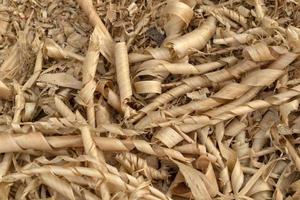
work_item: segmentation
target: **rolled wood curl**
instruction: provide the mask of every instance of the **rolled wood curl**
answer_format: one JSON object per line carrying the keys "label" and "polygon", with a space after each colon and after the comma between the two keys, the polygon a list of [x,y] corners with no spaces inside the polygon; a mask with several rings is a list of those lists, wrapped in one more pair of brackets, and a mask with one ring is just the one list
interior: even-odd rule
{"label": "rolled wood curl", "polygon": [[213,11],[216,12],[217,12],[227,17],[241,25],[246,29],[248,27],[247,22],[247,18],[246,18],[238,13],[225,7],[220,7],[222,8],[218,8]]}
{"label": "rolled wood curl", "polygon": [[[0,134],[0,153],[13,152],[22,152],[26,150],[31,149],[41,151],[53,152],[58,149],[67,147],[72,148],[83,147],[82,139],[80,135],[66,136],[50,136],[46,137],[40,132],[33,132],[26,134]],[[150,144],[144,140],[122,140],[114,138],[100,137],[94,137],[93,139],[98,149],[102,151],[123,152],[130,151],[134,148],[143,153],[160,157],[167,157],[179,160],[185,162],[191,162],[193,159],[184,157],[181,152],[176,150],[162,147]]]}
{"label": "rolled wood curl", "polygon": [[229,110],[218,115],[213,116],[203,115],[198,115],[194,116],[192,115],[188,115],[183,118],[176,118],[172,120],[160,123],[155,121],[155,120],[147,126],[142,128],[163,127],[173,125],[177,125],[180,130],[184,132],[190,132],[198,129],[205,126],[210,125],[216,125],[217,123],[231,119],[237,116],[248,114],[256,110],[270,107],[280,105],[300,95],[300,85],[298,85],[292,88],[291,88],[284,92],[276,94],[267,98],[263,100],[255,100],[241,104],[243,105],[233,107]]}
{"label": "rolled wood curl", "polygon": [[[148,72],[153,73],[163,72],[167,72],[171,74],[181,74],[186,75],[195,74],[204,74],[222,67],[225,65],[231,65],[236,64],[237,60],[237,58],[233,56],[228,56],[230,57],[225,57],[220,59],[216,61],[205,63],[197,65],[193,65],[185,62],[180,62],[172,63],[162,60],[152,60],[153,64],[145,67],[144,63],[136,70],[138,71],[140,75],[144,75]],[[151,61],[146,61],[149,62]]]}
{"label": "rolled wood curl", "polygon": [[161,82],[170,74],[182,74],[186,75],[191,74],[203,74],[214,70],[222,67],[226,65],[232,65],[236,63],[237,59],[232,56],[228,57],[222,58],[220,60],[212,62],[196,65],[195,66],[191,64],[183,62],[179,63],[170,63],[164,60],[150,60],[143,63],[136,69],[137,73],[134,78],[137,79],[140,77],[145,76],[153,77],[153,79],[144,81],[137,80],[134,84],[137,93],[141,94],[152,93],[156,93],[160,94],[162,90],[161,86]]}
{"label": "rolled wood curl", "polygon": [[[210,97],[205,99],[188,103],[181,106],[175,106],[167,110],[159,111],[153,111],[156,112],[162,112],[162,114],[154,114],[150,113],[138,122],[135,127],[140,129],[146,126],[150,123],[152,123],[151,119],[154,119],[156,123],[160,121],[163,122],[167,117],[171,118],[176,117],[180,115],[184,115],[188,114],[192,112],[201,112],[206,111],[213,108],[221,105],[228,101],[236,99],[240,97],[250,90],[257,87],[264,88],[262,87],[268,86],[280,77],[284,72],[283,70],[275,69],[263,69],[252,73],[248,76],[241,80],[241,83],[237,83],[233,82],[226,85],[220,90],[216,93]],[[157,117],[152,117],[153,114]],[[259,78],[263,76],[265,78]],[[264,75],[268,74],[268,76]]]}
{"label": "rolled wood curl", "polygon": [[192,18],[194,13],[193,11],[193,7],[194,7],[196,2],[194,0],[190,1],[190,3],[180,1],[176,0],[178,1],[169,1],[167,5],[164,9],[164,12],[167,17],[168,21],[166,23],[164,27],[167,36],[167,40],[175,37],[179,35],[183,28],[186,28],[189,24]]}
{"label": "rolled wood curl", "polygon": [[139,171],[147,177],[151,179],[166,179],[168,174],[167,175],[167,171],[163,170],[158,170],[148,166],[147,162],[143,159],[134,154],[130,153],[121,153],[116,156],[116,160],[131,173],[134,172]]}
{"label": "rolled wood curl", "polygon": [[[195,111],[205,111],[221,105],[228,100],[232,100],[236,99],[244,94],[248,92],[253,93],[248,95],[242,102],[253,99],[254,94],[264,87],[269,85],[277,79],[283,74],[283,70],[298,57],[298,55],[290,52],[283,54],[275,61],[270,64],[267,69],[258,70],[251,73],[249,75],[242,79],[240,83],[232,83],[227,85],[211,97],[203,100],[197,101],[193,101],[189,103],[182,106],[175,107],[165,111],[161,111],[151,112],[144,107],[143,109],[147,111],[147,115],[139,121],[136,125],[137,128],[141,128],[147,124],[152,122],[157,123],[165,120],[167,116],[175,117],[179,115],[183,115]],[[238,71],[239,67],[247,66],[245,71],[250,68],[255,67],[251,61],[245,61],[230,68],[232,73],[236,76],[238,76],[242,73]],[[214,72],[208,73],[203,76],[209,77],[216,82],[220,79],[218,71]],[[149,107],[159,103],[159,101],[154,101],[148,105]],[[189,83],[193,83],[193,81],[189,81]],[[267,72],[268,76],[265,76]],[[215,75],[218,78],[214,78]],[[167,95],[169,91],[166,92]],[[169,90],[171,91],[174,89]]]}
{"label": "rolled wood curl", "polygon": [[266,63],[258,63],[248,60],[244,60],[237,63],[237,64],[226,69],[223,69],[208,73],[200,76],[196,76],[189,78],[183,80],[181,85],[171,89],[155,98],[152,102],[144,107],[140,110],[139,110],[137,115],[133,116],[130,122],[134,123],[143,117],[147,113],[154,110],[160,106],[160,105],[165,104],[176,98],[189,92],[199,87],[205,87],[210,86],[214,83],[222,82],[228,80],[235,78],[239,78],[243,73],[250,71],[261,66]]}
{"label": "rolled wood curl", "polygon": [[254,100],[232,109],[217,116],[211,117],[210,117],[203,115],[188,117],[187,118],[183,120],[183,124],[181,125],[180,126],[181,130],[185,132],[189,132],[197,129],[204,126],[209,125],[214,125],[220,122],[231,119],[234,117],[243,115],[248,114],[255,111],[256,110],[266,108],[273,106],[276,106],[288,101],[297,96],[300,95],[300,85],[298,85],[294,87],[289,89],[285,92],[280,93],[269,97],[263,100]]}
{"label": "rolled wood curl", "polygon": [[134,63],[141,62],[153,59],[170,60],[171,60],[171,55],[169,50],[167,49],[169,48],[162,47],[160,48],[147,48],[144,53],[129,53],[128,58],[129,56],[129,61],[130,63]]}
{"label": "rolled wood curl", "polygon": [[172,53],[173,56],[177,58],[181,58],[189,54],[190,54],[190,50],[194,48],[199,50],[205,47],[207,43],[216,31],[216,20],[215,18],[211,16],[212,17],[208,17],[206,21],[198,28],[182,36],[171,40],[166,43],[166,47],[169,48]]}
{"label": "rolled wood curl", "polygon": [[[139,181],[134,177],[124,172],[120,173],[114,170],[114,167],[108,165],[107,168],[110,170],[107,172],[101,172],[97,169],[84,167],[64,167],[52,165],[46,165],[42,166],[36,166],[29,169],[23,169],[19,172],[5,176],[2,180],[4,182],[12,182],[29,177],[36,174],[41,175],[49,173],[54,174],[60,176],[86,176],[96,178],[105,181],[116,188],[110,187],[116,191],[122,190],[123,191],[129,191],[133,192],[137,189]],[[168,199],[165,195],[152,186],[147,186],[146,188],[151,194],[157,198]],[[123,180],[128,178],[129,182]]]}

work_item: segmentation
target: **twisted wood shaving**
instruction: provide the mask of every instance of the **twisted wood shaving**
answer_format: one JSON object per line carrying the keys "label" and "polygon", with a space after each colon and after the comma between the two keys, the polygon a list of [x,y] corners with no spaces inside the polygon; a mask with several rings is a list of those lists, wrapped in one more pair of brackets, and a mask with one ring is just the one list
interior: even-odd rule
{"label": "twisted wood shaving", "polygon": [[[235,107],[225,112],[213,117],[208,117],[207,115],[187,116],[182,120],[174,119],[169,123],[183,124],[179,126],[184,129],[181,129],[187,131],[192,131],[200,127],[205,126],[209,124],[216,124],[222,121],[230,119],[236,116],[242,115],[253,112],[258,109],[266,108],[275,105],[279,105],[288,101],[292,98],[299,95],[299,85],[289,89],[288,91],[271,96],[264,100],[255,100],[248,102],[243,105]],[[144,129],[146,127],[167,126],[169,122],[156,123],[155,118],[152,118],[152,123],[150,123],[144,127],[141,125]],[[199,125],[195,125],[199,123]],[[161,119],[162,117],[158,118]]]}
{"label": "twisted wood shaving", "polygon": [[187,0],[149,1],[44,0],[40,1],[1,1],[0,8],[0,199],[43,199],[98,200],[123,199],[127,200],[216,199],[299,199],[300,189],[299,178],[300,164],[299,147],[300,119],[299,115],[300,77],[299,69],[300,29],[299,3],[295,1],[266,1],[262,0],[244,1]]}
{"label": "twisted wood shaving", "polygon": [[89,20],[92,25],[96,27],[98,26],[99,28],[99,37],[101,37],[101,40],[103,43],[100,50],[103,56],[111,62],[113,62],[113,49],[114,43],[110,34],[105,26],[99,17],[93,5],[93,4],[92,0],[86,0],[88,1],[82,0],[77,0],[78,3],[82,9],[87,15]]}
{"label": "twisted wood shaving", "polygon": [[142,171],[140,172],[150,179],[166,179],[167,177],[167,172],[162,170],[163,171],[159,171],[151,167],[149,167],[147,163],[144,159],[140,158],[134,154],[130,153],[121,153],[123,154],[119,154],[116,156],[116,160],[121,163],[121,165],[125,167],[130,173]]}
{"label": "twisted wood shaving", "polygon": [[[203,100],[197,101],[193,101],[190,103],[178,107],[174,107],[168,110],[164,110],[167,116],[175,117],[179,115],[182,115],[190,113],[194,111],[198,111],[202,112],[213,108],[223,104],[224,100],[233,100],[240,97],[248,91],[253,88],[258,87],[262,88],[269,85],[278,78],[282,75],[283,71],[279,70],[270,70],[264,69],[266,70],[257,71],[256,73],[252,73],[238,84],[236,83],[232,83],[225,86],[211,97]],[[152,123],[146,117],[137,124],[137,128],[139,125],[139,123],[146,123],[142,121],[143,120],[148,120],[148,123]],[[268,79],[261,79],[260,76],[264,76],[267,72],[268,76]],[[159,122],[160,119],[156,118],[154,121]],[[159,116],[164,116],[163,114]]]}
{"label": "twisted wood shaving", "polygon": [[169,49],[170,47],[179,58],[184,56],[188,54],[188,51],[192,49],[190,48],[200,49],[204,48],[208,40],[212,37],[215,32],[216,26],[216,21],[214,17],[209,17],[205,23],[203,24],[197,29],[189,33],[178,38],[173,39],[171,40],[166,44]]}
{"label": "twisted wood shaving", "polygon": [[173,1],[172,3],[170,0],[164,9],[164,13],[168,16],[168,20],[164,27],[167,36],[168,37],[164,40],[167,41],[179,35],[182,29],[188,26],[192,18],[194,13],[192,9],[195,5],[196,2],[193,0],[188,3],[189,2],[179,1]]}
{"label": "twisted wood shaving", "polygon": [[[239,106],[212,118],[214,120],[208,120],[210,125],[211,124],[215,124],[221,121],[227,120],[236,116],[243,115],[254,111],[258,109],[266,108],[275,105],[279,105],[299,95],[299,85],[298,85],[285,92],[281,93],[271,96],[264,100],[257,100],[251,101],[243,105]],[[183,120],[186,125],[182,125],[181,127],[182,129],[187,131],[191,131],[198,126],[202,127],[205,123],[206,125],[206,116],[199,116],[195,117],[189,117]],[[190,127],[189,123],[193,124],[194,123],[200,123],[203,122],[204,124],[198,125],[193,126],[192,124]]]}
{"label": "twisted wood shaving", "polygon": [[94,102],[93,100],[94,92],[96,88],[96,83],[94,80],[95,75],[98,61],[101,47],[100,44],[101,40],[100,35],[100,29],[97,25],[93,33],[92,33],[87,54],[84,60],[82,67],[82,87],[79,93],[79,97],[78,97],[87,108],[87,117],[89,124],[93,127],[95,127],[95,119]]}
{"label": "twisted wood shaving", "polygon": [[[82,147],[83,145],[82,139],[78,136],[53,136],[45,137],[39,132],[33,132],[26,135],[18,135],[14,136],[9,134],[5,134],[1,135],[2,140],[3,144],[0,152],[21,152],[27,149],[31,149],[47,151],[53,151],[56,149],[67,147]],[[185,157],[179,152],[183,150],[178,151],[170,149],[151,145],[143,140],[121,140],[113,138],[98,137],[94,137],[94,142],[100,150],[105,151],[130,151],[135,148],[139,151],[147,154],[154,155],[161,157],[167,156],[173,158],[186,162],[190,161],[191,159]],[[28,135],[32,137],[28,141]],[[87,150],[90,151],[90,149]]]}
{"label": "twisted wood shaving", "polygon": [[154,99],[153,102],[145,106],[141,109],[139,114],[133,117],[132,121],[134,122],[138,120],[142,117],[147,113],[155,109],[161,105],[169,102],[175,98],[180,96],[188,92],[189,92],[198,87],[206,87],[218,82],[229,80],[233,78],[238,77],[242,74],[253,69],[257,68],[263,64],[263,63],[258,64],[251,61],[246,60],[238,63],[230,68],[226,69],[219,70],[214,72],[208,73],[203,76],[197,76],[193,77],[183,80],[181,85],[171,89]]}
{"label": "twisted wood shaving", "polygon": [[232,56],[228,57],[222,58],[221,59],[215,62],[211,62],[194,66],[188,63],[169,63],[163,60],[154,60],[155,64],[149,66],[141,65],[138,70],[140,75],[146,74],[146,72],[142,73],[140,72],[143,71],[148,71],[147,75],[150,75],[149,74],[148,70],[154,72],[168,72],[172,74],[181,74],[185,75],[194,74],[203,74],[212,71],[221,67],[222,67],[227,64],[231,65],[237,62],[236,58]]}
{"label": "twisted wood shaving", "polygon": [[[57,188],[58,184],[63,187],[69,187],[66,185],[64,183],[56,180],[60,180],[51,175],[50,177],[46,175],[50,173],[57,175],[64,176],[75,176],[82,175],[104,179],[109,183],[116,187],[114,190],[132,191],[136,189],[133,184],[138,184],[138,180],[131,176],[127,174],[119,174],[122,178],[119,176],[115,174],[111,173],[102,173],[97,170],[91,168],[81,167],[63,167],[50,165],[46,165],[42,167],[34,167],[30,169],[23,170],[19,173],[13,174],[8,176],[3,179],[7,182],[12,182],[24,177],[28,177],[32,174],[41,174],[42,180],[53,187]],[[167,199],[167,197],[150,186],[148,186],[150,191],[154,196],[158,195],[159,198],[164,197],[161,199]],[[72,192],[68,193],[65,193],[66,190],[61,189],[63,188],[58,188],[65,196],[69,198],[72,196]],[[122,180],[124,178],[130,178],[130,181],[134,182],[129,184]]]}
{"label": "twisted wood shaving", "polygon": [[248,27],[247,23],[247,19],[244,16],[240,15],[236,12],[225,7],[221,7],[223,8],[219,8],[213,11],[214,12],[219,12],[221,14],[226,16],[236,22],[243,26],[243,28],[247,29],[246,28]]}
{"label": "twisted wood shaving", "polygon": [[80,61],[84,61],[84,57],[73,52],[65,49],[63,49],[56,43],[52,39],[48,38],[45,40],[44,49],[44,54],[51,58],[62,59],[72,58],[76,59]]}

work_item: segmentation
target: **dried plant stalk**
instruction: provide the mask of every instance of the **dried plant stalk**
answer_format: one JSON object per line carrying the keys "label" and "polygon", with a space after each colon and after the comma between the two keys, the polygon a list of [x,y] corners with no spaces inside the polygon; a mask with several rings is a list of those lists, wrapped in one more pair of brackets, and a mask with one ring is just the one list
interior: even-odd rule
{"label": "dried plant stalk", "polygon": [[[44,121],[38,121],[33,123],[27,122],[26,121],[26,125],[28,125],[32,126],[37,130],[41,131],[44,133],[53,133],[58,132],[56,133],[61,133],[63,132],[59,132],[64,130],[71,132],[78,128],[77,126],[79,122],[69,117],[67,118],[49,118],[48,120]],[[101,122],[103,121],[99,119],[96,130],[99,133],[104,133],[108,132],[112,134],[126,136],[124,135],[131,136],[140,134],[140,132],[138,132],[132,129],[125,129],[120,126],[120,125],[113,123],[109,121]],[[75,116],[70,113],[71,115],[69,116],[74,117]]]}
{"label": "dried plant stalk", "polygon": [[13,154],[9,153],[5,153],[3,156],[2,160],[0,164],[0,176],[1,178],[7,174],[12,161],[12,158]]}
{"label": "dried plant stalk", "polygon": [[269,137],[268,135],[271,128],[276,122],[278,120],[278,116],[276,116],[276,113],[270,111],[265,114],[260,123],[260,127],[256,134],[255,133],[253,142],[252,146],[252,148],[255,152],[259,152],[257,151],[262,150],[266,142],[268,141]]}
{"label": "dried plant stalk", "polygon": [[[201,199],[202,195],[206,197],[204,198],[211,199],[211,197],[215,196],[215,191],[212,191],[215,189],[210,188],[208,188],[212,186],[205,184],[205,183],[203,179],[202,173],[190,167],[178,162],[174,162],[178,165],[180,171],[184,177],[186,181],[186,182],[191,188],[191,190],[196,200],[197,199]],[[194,183],[195,179],[198,179],[197,184]]]}
{"label": "dried plant stalk", "polygon": [[15,89],[17,94],[15,97],[15,106],[14,115],[12,121],[12,128],[17,131],[21,131],[22,132],[20,125],[21,119],[21,114],[25,106],[25,101],[24,92],[22,90],[20,85],[16,83],[15,85]]}
{"label": "dried plant stalk", "polygon": [[223,191],[224,194],[229,194],[232,190],[231,184],[230,182],[230,178],[227,166],[226,168],[223,169],[220,174],[221,183],[222,183],[221,187]]}
{"label": "dried plant stalk", "polygon": [[[241,97],[245,92],[249,91],[251,87],[262,86],[268,86],[277,79],[284,73],[279,70],[262,70],[255,73],[248,74],[250,75],[245,78],[246,79],[242,79],[240,84],[235,83],[231,83],[225,86],[211,97],[203,100],[197,101],[192,101],[192,102],[179,107],[175,107],[169,110],[164,111],[169,115],[175,117],[183,114],[190,113],[194,111],[205,111],[205,109],[211,109],[215,107],[220,105],[224,100],[232,100]],[[259,79],[260,75],[264,75],[268,73],[269,78]]]}
{"label": "dried plant stalk", "polygon": [[[91,165],[96,168],[102,171],[107,171],[107,169],[105,165],[105,159],[103,153],[97,149],[96,145],[92,137],[92,133],[90,131],[88,126],[85,125],[80,128],[84,149],[86,154],[92,156],[97,162],[96,164],[92,163]],[[101,194],[102,199],[109,199],[111,198],[110,191],[108,187],[107,183],[103,182],[100,186]],[[84,119],[80,114],[78,111],[76,114],[76,118],[84,123]]]}
{"label": "dried plant stalk", "polygon": [[244,181],[244,175],[242,169],[240,165],[240,163],[237,159],[236,162],[232,171],[231,177],[232,185],[233,192],[236,194],[238,194],[238,192],[242,186],[242,185]]}
{"label": "dried plant stalk", "polygon": [[256,13],[258,19],[260,19],[260,20],[264,18],[265,15],[264,10],[262,4],[263,4],[263,0],[256,0],[254,1],[255,5]]}
{"label": "dried plant stalk", "polygon": [[[248,91],[250,92],[245,93],[243,96],[238,99],[216,109],[206,112],[204,113],[210,116],[215,116],[222,113],[227,111],[235,107],[245,103],[249,101],[255,97],[258,92],[263,88],[259,86],[257,87],[252,87],[254,88]],[[298,57],[297,54],[289,53],[285,54],[284,54],[281,56],[275,61],[269,65],[269,68],[274,69],[283,69],[289,65],[291,63]]]}
{"label": "dried plant stalk", "polygon": [[122,112],[120,99],[119,95],[118,95],[111,89],[108,81],[104,80],[100,80],[97,85],[96,90],[101,93],[102,96],[106,99],[107,99],[107,103],[111,106],[117,111],[121,113]]}
{"label": "dried plant stalk", "polygon": [[293,51],[299,53],[300,47],[299,36],[300,38],[300,29],[293,26],[289,26],[286,30],[287,35],[287,39],[290,47],[292,47]]}
{"label": "dried plant stalk", "polygon": [[136,93],[140,94],[155,93],[160,94],[162,90],[161,85],[161,81],[157,80],[154,80],[150,81],[138,81],[134,83],[134,85]]}
{"label": "dried plant stalk", "polygon": [[[166,118],[166,116],[177,117],[175,116],[187,114],[195,111],[202,112],[220,105],[224,103],[229,100],[233,100],[240,97],[252,88],[258,91],[258,87],[262,88],[269,85],[277,79],[282,75],[283,71],[279,70],[273,70],[269,69],[269,70],[265,69],[265,70],[256,71],[256,72],[249,74],[249,76],[242,80],[240,84],[235,83],[229,84],[224,87],[219,91],[211,97],[206,99],[197,101],[193,101],[189,103],[182,106],[174,107],[168,110],[161,111],[165,113],[165,114],[156,115],[155,119],[155,123],[158,123]],[[138,122],[136,127],[139,127],[142,123],[144,127],[148,123],[152,123],[150,117],[149,119],[150,114],[148,112],[148,115]],[[264,79],[258,78],[265,75],[266,73],[270,76]],[[160,116],[163,118],[158,118]]]}
{"label": "dried plant stalk", "polygon": [[[209,117],[205,115],[192,116],[188,116],[181,120],[176,119],[171,121],[162,123],[156,122],[154,118],[151,119],[152,123],[145,122],[138,124],[142,128],[146,128],[160,126],[167,126],[174,123],[181,124],[180,126],[181,130],[185,132],[189,132],[205,126],[210,124],[214,125],[222,121],[230,119],[236,116],[247,114],[259,109],[267,108],[274,105],[279,105],[288,101],[292,98],[298,96],[299,86],[296,86],[285,92],[272,96],[264,100],[257,100],[251,101],[243,105],[236,107],[221,114],[213,117]],[[158,119],[162,119],[161,117]]]}
{"label": "dried plant stalk", "polygon": [[81,89],[82,87],[82,82],[81,82],[71,75],[70,74],[62,73],[49,73],[40,75],[37,81],[39,82],[56,85],[58,86],[70,88],[77,89]]}
{"label": "dried plant stalk", "polygon": [[10,51],[5,60],[1,65],[0,70],[1,76],[6,78],[11,79],[16,76],[17,73],[20,68],[22,67],[21,54],[20,50],[18,48],[18,44],[15,44],[14,46],[10,48]]}

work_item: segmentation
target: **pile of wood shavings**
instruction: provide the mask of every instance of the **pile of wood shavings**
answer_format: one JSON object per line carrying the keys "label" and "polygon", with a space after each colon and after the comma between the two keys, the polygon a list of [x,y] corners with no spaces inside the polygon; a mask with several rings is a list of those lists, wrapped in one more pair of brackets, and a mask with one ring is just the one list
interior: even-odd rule
{"label": "pile of wood shavings", "polygon": [[293,200],[300,199],[300,163],[299,150],[300,118],[298,110],[300,101],[300,5],[298,1],[268,0],[222,1],[198,0],[142,0],[132,1],[120,0],[0,0],[0,154],[0,200],[25,199],[82,200],[185,199],[207,200],[212,199],[258,199]]}

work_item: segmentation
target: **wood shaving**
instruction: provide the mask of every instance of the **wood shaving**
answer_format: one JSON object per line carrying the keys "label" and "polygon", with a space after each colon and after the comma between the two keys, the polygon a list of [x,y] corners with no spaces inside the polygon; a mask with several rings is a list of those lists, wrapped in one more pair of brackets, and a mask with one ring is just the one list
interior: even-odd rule
{"label": "wood shaving", "polygon": [[82,0],[18,0],[14,1],[0,0],[0,200],[20,199],[119,200],[178,200],[189,199],[202,200],[247,199],[262,200],[267,199],[284,200],[300,199],[300,118],[299,114],[300,92],[300,38],[299,1],[249,0],[245,1],[185,0],[118,1]]}

